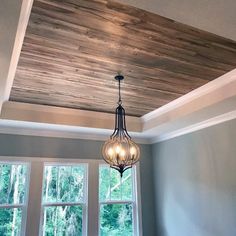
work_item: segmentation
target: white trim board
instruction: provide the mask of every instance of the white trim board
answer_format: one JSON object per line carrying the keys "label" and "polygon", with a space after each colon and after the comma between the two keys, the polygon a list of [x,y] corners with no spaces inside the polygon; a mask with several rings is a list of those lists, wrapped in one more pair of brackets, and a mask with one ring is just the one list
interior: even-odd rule
{"label": "white trim board", "polygon": [[[93,140],[104,141],[108,138],[110,133],[104,134],[99,133],[95,134],[93,130],[91,133],[86,132],[84,133],[77,133],[76,131],[72,132],[66,131],[52,130],[42,129],[42,124],[37,124],[41,127],[40,131],[39,129],[19,127],[9,126],[2,127],[1,122],[0,123],[0,133],[5,134],[28,135],[33,136],[46,137],[67,138],[78,139]],[[158,135],[155,137],[142,137],[142,135],[138,138],[131,134],[135,141],[140,144],[152,144],[160,142],[174,138],[203,129],[209,127],[225,122],[236,119],[236,109],[235,111],[229,112],[221,115],[187,127],[168,133]]]}
{"label": "white trim board", "polygon": [[[140,118],[134,117],[127,117],[127,126],[131,135],[137,142],[146,144],[157,142],[182,135],[191,132],[214,125],[216,123],[224,122],[234,118],[233,114],[236,109],[236,69],[228,73],[193,91],[170,103]],[[13,102],[4,102],[2,110],[0,124],[0,133],[18,134],[38,136],[73,138],[100,140],[106,140],[112,132],[114,125],[114,115],[112,114],[63,108]]]}
{"label": "white trim board", "polygon": [[141,118],[143,122],[143,130],[144,132],[166,124],[170,124],[178,119],[183,119],[190,114],[198,112],[201,113],[202,110],[216,105],[226,101],[236,96],[236,68],[230,72],[189,93],[158,109],[146,115]]}
{"label": "white trim board", "polygon": [[[1,96],[0,97],[0,111],[3,102],[9,100],[10,92],[12,87],[19,58],[27,26],[33,3],[33,0],[24,0],[20,1],[7,1],[3,1],[2,6],[3,13],[1,10],[0,12],[2,16],[2,22],[4,25],[3,30],[5,31],[0,34],[4,37],[0,39],[4,48],[2,57],[4,57],[5,62],[0,62],[1,72],[1,76],[0,86],[1,84],[0,92]],[[10,27],[10,30],[6,30],[5,27]],[[11,17],[5,17],[8,16],[13,16]],[[9,54],[9,59],[7,58]]]}
{"label": "white trim board", "polygon": [[9,69],[5,91],[3,99],[6,101],[9,99],[10,93],[12,87],[19,58],[24,39],[25,34],[29,19],[33,3],[33,0],[23,0],[22,3],[20,15],[14,44],[13,51],[10,64]]}
{"label": "white trim board", "polygon": [[[72,139],[97,140],[95,141],[106,141],[112,133],[112,130],[100,129],[81,127],[62,125],[49,124],[45,123],[28,122],[12,120],[6,120],[0,119],[0,134],[24,135],[32,136],[45,137],[65,138]],[[134,141],[140,144],[149,144],[150,142],[148,137],[136,132],[128,132],[132,137]]]}
{"label": "white trim board", "polygon": [[[51,106],[41,105],[32,104],[8,101],[3,104],[2,110],[0,118],[8,120],[13,120],[29,122],[42,123],[56,125],[79,127],[84,128],[105,129],[110,130],[114,128],[114,121],[115,119],[114,114],[101,112],[89,111],[82,110],[76,109],[64,108]],[[126,122],[128,127],[130,131],[135,132],[142,132],[142,123],[139,118],[130,116],[126,116]]]}
{"label": "white trim board", "polygon": [[213,92],[225,86],[230,84],[231,83],[236,81],[236,69],[233,70],[221,76],[216,79],[211,81],[204,85],[184,95],[165,105],[155,110],[148,113],[141,117],[144,122],[148,121],[179,107],[181,107],[195,100],[200,98],[205,95]]}
{"label": "white trim board", "polygon": [[173,132],[167,133],[151,139],[150,143],[152,143],[152,144],[160,142],[174,138],[190,133],[204,129],[218,124],[226,122],[231,120],[236,119],[236,110],[234,111],[220,115],[216,117],[206,120],[190,126],[186,127],[182,129],[177,130]]}

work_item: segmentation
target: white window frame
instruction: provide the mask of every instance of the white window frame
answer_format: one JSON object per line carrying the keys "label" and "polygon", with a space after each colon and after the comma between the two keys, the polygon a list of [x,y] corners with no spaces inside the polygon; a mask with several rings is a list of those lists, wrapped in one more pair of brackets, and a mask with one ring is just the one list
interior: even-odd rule
{"label": "white window frame", "polygon": [[25,194],[24,203],[18,204],[0,204],[0,209],[15,209],[13,208],[21,209],[22,213],[21,218],[21,224],[20,235],[23,236],[25,235],[26,224],[27,214],[28,198],[29,188],[30,164],[30,163],[22,161],[16,161],[8,160],[2,157],[0,157],[0,164],[17,165],[25,165],[27,168],[26,180],[25,185]]}
{"label": "white window frame", "polygon": [[[60,163],[61,165],[72,164],[88,164],[87,175],[87,205],[86,224],[86,228],[87,232],[84,236],[99,235],[99,167],[100,164],[106,164],[103,160],[93,159],[79,159],[57,158],[26,157],[20,157],[0,156],[0,161],[19,163],[28,163],[29,167],[29,177],[27,193],[26,206],[25,215],[24,213],[25,225],[21,227],[25,229],[22,232],[22,236],[31,235],[40,236],[41,231],[42,197],[43,183],[43,179],[44,163]],[[137,223],[138,235],[134,236],[142,236],[141,204],[140,177],[139,164],[136,164],[136,182],[134,186],[136,185],[136,191]]]}
{"label": "white window frame", "polygon": [[[137,187],[138,189],[137,182],[137,168],[138,167],[134,166],[132,168],[132,193],[133,199],[131,200],[114,200],[100,201],[99,199],[99,210],[98,214],[99,220],[99,228],[100,226],[100,213],[101,205],[108,204],[131,204],[133,212],[132,211],[133,230],[135,236],[139,236],[140,234],[139,232],[140,230],[138,226],[139,225],[139,221],[138,200],[137,195],[138,197]],[[99,168],[101,167],[99,166],[104,166],[109,167],[109,165],[105,163],[100,163],[98,167]],[[98,235],[100,236],[100,229]],[[113,170],[115,169],[110,169]],[[121,194],[122,196],[122,191]],[[110,176],[109,177],[110,179]],[[98,187],[99,189],[99,186]],[[110,190],[110,187],[109,188]],[[111,195],[111,192],[110,193]]]}
{"label": "white window frame", "polygon": [[84,184],[84,193],[83,202],[64,202],[58,203],[60,202],[52,203],[43,203],[43,187],[44,177],[43,175],[42,183],[42,187],[41,206],[40,227],[40,231],[39,236],[43,236],[43,217],[44,209],[45,207],[56,206],[79,206],[81,205],[83,210],[82,217],[82,235],[87,235],[87,221],[88,197],[88,164],[86,163],[71,162],[67,163],[57,162],[44,162],[44,170],[46,166],[83,166],[85,167]]}

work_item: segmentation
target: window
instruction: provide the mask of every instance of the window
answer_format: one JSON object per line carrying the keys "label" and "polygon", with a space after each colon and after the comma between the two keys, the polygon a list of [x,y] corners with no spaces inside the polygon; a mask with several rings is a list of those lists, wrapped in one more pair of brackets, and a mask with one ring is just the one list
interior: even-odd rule
{"label": "window", "polygon": [[0,235],[5,236],[18,236],[24,234],[26,217],[26,212],[28,181],[28,165],[26,164],[4,162],[0,162]]}
{"label": "window", "polygon": [[139,179],[138,172],[135,167],[124,172],[122,179],[117,171],[112,169],[102,161],[98,160],[64,159],[47,158],[13,157],[0,157],[0,236],[111,236],[142,236],[142,231],[141,222],[138,218],[138,205],[139,195],[137,192],[138,187],[136,178]]}
{"label": "window", "polygon": [[111,168],[107,165],[99,165],[99,201],[100,205],[99,218],[99,222],[100,236],[129,236],[138,235],[137,224],[136,183],[135,185],[135,167],[124,172],[123,176],[121,179],[119,172]]}
{"label": "window", "polygon": [[87,190],[87,167],[85,164],[75,165],[55,165],[47,164],[44,168],[42,206],[42,236],[62,236],[66,235],[71,236],[79,236],[86,235]]}

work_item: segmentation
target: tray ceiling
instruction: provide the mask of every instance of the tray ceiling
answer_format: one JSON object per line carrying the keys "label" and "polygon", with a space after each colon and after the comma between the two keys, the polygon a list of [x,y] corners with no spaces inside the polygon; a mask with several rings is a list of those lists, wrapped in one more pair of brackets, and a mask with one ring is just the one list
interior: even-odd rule
{"label": "tray ceiling", "polygon": [[106,112],[113,112],[117,98],[117,85],[113,78],[120,71],[126,78],[122,86],[122,95],[127,114],[135,116],[141,116],[159,107],[220,76],[236,67],[236,42],[181,24],[169,19],[136,8],[111,1],[51,0],[35,0],[28,25],[17,69],[10,97],[11,101],[23,102]]}

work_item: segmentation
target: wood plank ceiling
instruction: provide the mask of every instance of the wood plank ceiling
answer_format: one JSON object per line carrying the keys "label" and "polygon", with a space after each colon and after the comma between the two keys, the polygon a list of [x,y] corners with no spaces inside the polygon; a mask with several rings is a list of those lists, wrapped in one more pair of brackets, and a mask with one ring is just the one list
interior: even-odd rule
{"label": "wood plank ceiling", "polygon": [[33,6],[18,65],[10,97],[11,101],[23,102],[106,112],[114,112],[117,98],[117,83],[112,79],[117,72],[122,72],[126,78],[122,86],[122,95],[127,114],[134,116],[141,116],[159,107],[220,76],[236,67],[236,42],[181,24],[169,19],[136,8],[111,1],[103,0],[35,0]]}

